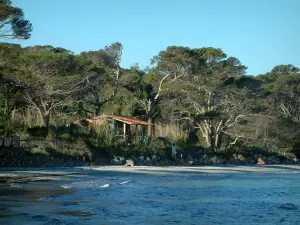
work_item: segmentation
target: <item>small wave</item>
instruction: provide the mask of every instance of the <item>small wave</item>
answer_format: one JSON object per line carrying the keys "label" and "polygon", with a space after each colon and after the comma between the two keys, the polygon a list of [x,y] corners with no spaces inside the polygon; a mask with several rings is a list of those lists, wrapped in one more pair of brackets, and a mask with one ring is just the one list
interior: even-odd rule
{"label": "small wave", "polygon": [[10,187],[17,188],[22,188],[23,186],[19,184],[14,184],[13,182],[10,186]]}
{"label": "small wave", "polygon": [[43,221],[44,222],[48,220],[48,218],[46,216],[42,215],[34,215],[36,216],[32,216],[31,219],[37,221]]}
{"label": "small wave", "polygon": [[299,208],[297,206],[291,203],[286,203],[279,206],[279,208],[283,209],[292,210],[296,210]]}
{"label": "small wave", "polygon": [[38,201],[50,201],[53,199],[51,197],[47,196],[45,197],[39,198]]}
{"label": "small wave", "polygon": [[69,189],[73,187],[70,185],[61,185],[61,187],[65,189]]}
{"label": "small wave", "polygon": [[110,186],[108,180],[104,181],[101,179],[102,180],[97,180],[83,181],[73,182],[73,183],[61,185],[61,187],[67,189],[71,188],[78,189],[86,189],[101,188],[105,188]]}
{"label": "small wave", "polygon": [[118,184],[120,184],[121,185],[129,183],[131,181],[125,181]]}
{"label": "small wave", "polygon": [[58,224],[56,225],[66,224],[64,223],[58,219],[54,219],[50,220],[43,224],[46,225],[55,225]]}
{"label": "small wave", "polygon": [[38,201],[47,201],[47,202],[51,201],[55,201],[59,200],[59,197],[58,197],[54,195],[49,195],[51,196],[47,196],[39,198]]}

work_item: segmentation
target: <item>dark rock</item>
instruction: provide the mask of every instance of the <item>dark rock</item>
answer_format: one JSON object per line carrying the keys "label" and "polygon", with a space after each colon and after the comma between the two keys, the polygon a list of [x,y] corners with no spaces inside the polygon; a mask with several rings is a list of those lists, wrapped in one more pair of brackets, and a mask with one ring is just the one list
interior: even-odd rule
{"label": "dark rock", "polygon": [[295,163],[291,158],[287,158],[285,159],[284,159],[282,163],[285,164],[294,164]]}
{"label": "dark rock", "polygon": [[138,161],[138,159],[136,157],[132,156],[129,157],[134,161],[132,162],[137,163]]}
{"label": "dark rock", "polygon": [[158,159],[159,158],[155,155],[152,156],[152,161],[157,161]]}
{"label": "dark rock", "polygon": [[198,161],[199,164],[206,165],[210,165],[212,162],[211,158],[207,155],[205,153]]}
{"label": "dark rock", "polygon": [[144,156],[139,156],[138,159],[138,161],[144,161]]}
{"label": "dark rock", "polygon": [[256,162],[252,157],[251,157],[247,157],[246,159],[245,157],[244,164],[252,165],[257,163]]}
{"label": "dark rock", "polygon": [[217,156],[213,156],[212,158],[211,156],[211,161],[213,164],[217,164],[218,160],[218,157]]}
{"label": "dark rock", "polygon": [[277,157],[273,155],[273,156],[268,157],[268,164],[280,164],[280,159]]}
{"label": "dark rock", "polygon": [[225,164],[226,163],[226,159],[222,157],[218,157],[218,162],[216,163],[221,164]]}
{"label": "dark rock", "polygon": [[229,159],[229,164],[231,164],[240,165],[241,163],[241,161],[237,158],[233,158],[235,157]]}

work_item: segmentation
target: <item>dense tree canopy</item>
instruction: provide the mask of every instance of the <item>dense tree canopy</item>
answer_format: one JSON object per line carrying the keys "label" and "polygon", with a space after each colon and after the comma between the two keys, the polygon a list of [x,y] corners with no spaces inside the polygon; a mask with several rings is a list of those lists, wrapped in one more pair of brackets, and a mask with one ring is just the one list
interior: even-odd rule
{"label": "dense tree canopy", "polygon": [[26,39],[30,38],[30,33],[32,30],[32,26],[30,22],[30,21],[24,19],[24,14],[22,9],[15,7],[13,7],[11,1],[9,0],[0,0],[0,38],[9,38]]}
{"label": "dense tree canopy", "polygon": [[[278,65],[265,74],[257,76],[245,76],[246,67],[237,58],[226,55],[221,49],[213,48],[191,48],[179,46],[171,46],[159,52],[151,60],[152,66],[142,70],[137,64],[128,69],[121,68],[122,45],[116,42],[97,51],[83,52],[77,55],[66,49],[49,46],[35,46],[22,48],[18,45],[5,43],[0,44],[1,69],[0,74],[0,112],[1,126],[0,133],[5,134],[12,134],[19,131],[19,127],[31,127],[38,126],[48,128],[62,123],[69,124],[73,121],[103,114],[112,114],[136,117],[147,120],[149,124],[148,135],[152,136],[166,133],[154,130],[152,124],[156,124],[160,127],[168,125],[180,128],[185,135],[185,141],[218,151],[220,149],[240,145],[250,145],[254,143],[265,146],[278,147],[282,146],[291,148],[299,142],[298,135],[300,116],[300,76],[299,69],[292,65]],[[285,130],[289,128],[293,134],[287,138]],[[173,132],[171,140],[175,141]],[[198,135],[190,136],[193,132]]]}

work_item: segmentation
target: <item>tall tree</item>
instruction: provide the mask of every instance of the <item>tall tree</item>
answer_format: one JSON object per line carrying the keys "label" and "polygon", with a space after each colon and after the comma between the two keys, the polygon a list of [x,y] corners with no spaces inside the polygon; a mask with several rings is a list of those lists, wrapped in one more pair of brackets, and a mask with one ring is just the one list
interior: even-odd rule
{"label": "tall tree", "polygon": [[22,59],[22,64],[24,71],[24,75],[20,79],[20,84],[24,86],[25,90],[24,97],[29,107],[36,111],[40,117],[41,123],[44,127],[48,128],[50,123],[51,115],[57,107],[60,107],[66,104],[66,100],[70,98],[74,94],[85,88],[86,78],[86,66],[84,61],[79,57],[63,53],[41,52],[39,53],[25,53]]}
{"label": "tall tree", "polygon": [[300,69],[291,64],[286,64],[288,65],[278,65],[273,68],[270,73],[276,75],[281,75],[294,74],[299,73]]}
{"label": "tall tree", "polygon": [[238,59],[232,57],[228,57],[222,50],[213,48],[201,48],[192,50],[197,53],[200,60],[204,61],[204,65],[189,76],[185,77],[182,84],[182,91],[188,111],[186,111],[187,118],[191,119],[196,124],[195,128],[199,129],[201,134],[205,141],[207,147],[215,149],[219,149],[223,133],[231,136],[239,137],[239,135],[231,133],[228,130],[246,117],[246,115],[243,111],[243,100],[245,97],[244,88],[242,91],[235,89],[235,80],[244,74],[246,67],[241,64]]}
{"label": "tall tree", "polygon": [[[118,91],[119,87],[119,80],[121,73],[121,68],[120,66],[123,48],[121,43],[115,42],[109,46],[105,46],[105,48],[98,51],[83,52],[81,55],[84,59],[91,61],[94,64],[95,68],[91,77],[89,80],[89,89],[85,97],[84,101],[92,105],[94,109],[94,115],[99,116],[101,112],[102,106],[113,99],[116,95]],[[85,111],[93,113],[93,112],[84,108]]]}
{"label": "tall tree", "polygon": [[147,112],[148,124],[148,136],[153,136],[153,126],[152,126],[156,109],[159,102],[164,92],[165,92],[175,87],[175,81],[189,74],[196,69],[201,65],[201,61],[196,57],[196,53],[187,47],[175,46],[169,46],[166,50],[160,51],[158,55],[152,58],[151,63],[156,66],[150,71],[149,76],[152,80],[152,82],[154,87],[152,95],[150,95],[148,99],[143,101]]}
{"label": "tall tree", "polygon": [[32,29],[32,25],[29,21],[24,19],[24,14],[22,9],[15,7],[13,7],[11,1],[9,0],[0,0],[0,38],[25,39],[31,38],[30,37]]}
{"label": "tall tree", "polygon": [[7,135],[11,134],[13,127],[11,124],[12,119],[14,116],[14,112],[18,110],[22,107],[22,103],[21,99],[22,89],[16,82],[15,77],[21,74],[19,66],[19,59],[22,49],[20,45],[13,44],[1,43],[0,46],[0,107],[0,122],[3,126],[2,131]]}
{"label": "tall tree", "polygon": [[274,67],[271,72],[264,75],[259,78],[264,81],[263,85],[264,89],[268,94],[268,99],[270,104],[274,107],[280,112],[281,112],[284,117],[292,119],[294,121],[300,121],[300,69],[291,65],[280,65]]}

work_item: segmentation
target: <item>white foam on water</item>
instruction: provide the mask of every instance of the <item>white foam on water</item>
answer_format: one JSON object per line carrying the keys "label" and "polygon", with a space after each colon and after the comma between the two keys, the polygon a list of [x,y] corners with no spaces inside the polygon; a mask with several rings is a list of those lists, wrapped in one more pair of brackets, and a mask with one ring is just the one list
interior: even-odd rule
{"label": "white foam on water", "polygon": [[61,185],[61,187],[65,189],[69,189],[73,187],[70,185]]}
{"label": "white foam on water", "polygon": [[50,196],[44,196],[46,197],[42,197],[37,200],[40,201],[52,201],[56,199]]}
{"label": "white foam on water", "polygon": [[70,188],[81,189],[85,189],[102,188],[106,188],[110,186],[110,185],[108,181],[109,180],[105,180],[101,179],[102,180],[96,180],[80,181],[74,182],[69,184],[61,185],[61,187],[66,189]]}
{"label": "white foam on water", "polygon": [[294,172],[288,171],[281,171],[283,172],[279,172],[277,173],[284,174],[292,174],[290,173],[299,174],[300,172],[298,171],[292,171]]}
{"label": "white foam on water", "polygon": [[19,184],[14,184],[13,182],[10,186],[10,187],[17,188],[22,188],[23,186]]}
{"label": "white foam on water", "polygon": [[119,183],[121,185],[129,183],[131,181],[127,180],[129,181],[126,181]]}

